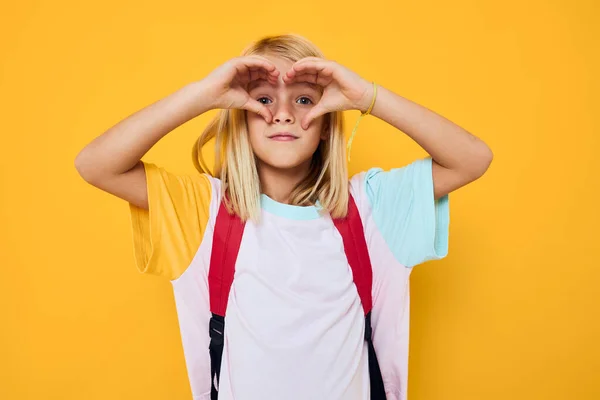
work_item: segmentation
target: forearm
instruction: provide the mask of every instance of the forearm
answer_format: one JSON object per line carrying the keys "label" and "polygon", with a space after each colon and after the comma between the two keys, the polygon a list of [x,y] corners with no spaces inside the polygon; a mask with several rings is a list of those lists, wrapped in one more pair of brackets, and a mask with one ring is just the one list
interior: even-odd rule
{"label": "forearm", "polygon": [[446,168],[475,176],[483,174],[491,162],[492,154],[491,150],[483,141],[442,116],[383,87],[377,86],[377,97],[371,114],[385,121],[405,133],[426,150],[437,163]]}
{"label": "forearm", "polygon": [[85,180],[101,179],[106,176],[122,174],[133,168],[148,151],[163,137],[177,127],[210,109],[210,105],[204,99],[210,97],[203,94],[205,90],[201,81],[189,84],[164,98],[142,109],[122,120],[85,146],[76,157],[75,164],[78,171]]}

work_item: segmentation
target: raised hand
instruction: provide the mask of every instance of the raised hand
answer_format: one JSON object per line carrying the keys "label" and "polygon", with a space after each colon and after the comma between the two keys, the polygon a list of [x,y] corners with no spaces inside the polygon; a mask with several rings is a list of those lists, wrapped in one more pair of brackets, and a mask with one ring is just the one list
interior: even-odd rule
{"label": "raised hand", "polygon": [[304,118],[301,123],[303,128],[307,129],[311,121],[319,116],[329,112],[355,109],[366,112],[372,100],[373,92],[371,84],[354,72],[336,62],[315,57],[307,57],[296,62],[283,77],[284,83],[301,82],[308,82],[320,85],[324,88],[323,94],[320,100]]}
{"label": "raised hand", "polygon": [[274,64],[267,59],[257,55],[239,57],[229,60],[214,70],[201,81],[207,86],[207,91],[212,99],[211,104],[211,108],[229,109],[243,109],[260,114],[269,124],[272,120],[272,115],[269,109],[259,102],[251,98],[246,89],[249,82],[260,79],[264,79],[273,84],[277,83],[279,72]]}

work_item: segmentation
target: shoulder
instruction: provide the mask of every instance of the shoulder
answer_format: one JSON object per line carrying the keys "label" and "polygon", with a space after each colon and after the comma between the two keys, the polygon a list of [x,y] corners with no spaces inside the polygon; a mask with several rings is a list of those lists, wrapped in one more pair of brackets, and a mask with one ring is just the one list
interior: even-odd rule
{"label": "shoulder", "polygon": [[215,185],[213,182],[217,179],[205,173],[180,173],[151,162],[142,161],[148,180],[152,180],[153,179],[162,181],[167,184],[190,186],[195,186],[209,188]]}
{"label": "shoulder", "polygon": [[168,205],[174,209],[180,217],[184,217],[184,212],[188,214],[200,213],[205,215],[210,214],[221,199],[221,180],[206,173],[202,173],[195,171],[188,173],[176,172],[168,168],[149,162],[143,162],[144,168],[146,172],[146,177],[149,200],[155,199],[155,203],[161,202],[164,208]]}
{"label": "shoulder", "polygon": [[357,173],[350,178],[350,187],[355,193],[363,192],[372,198],[376,197],[381,191],[390,188],[399,188],[403,186],[415,184],[431,184],[432,178],[432,161],[431,157],[425,157],[413,161],[402,166],[385,170],[380,167],[373,167]]}

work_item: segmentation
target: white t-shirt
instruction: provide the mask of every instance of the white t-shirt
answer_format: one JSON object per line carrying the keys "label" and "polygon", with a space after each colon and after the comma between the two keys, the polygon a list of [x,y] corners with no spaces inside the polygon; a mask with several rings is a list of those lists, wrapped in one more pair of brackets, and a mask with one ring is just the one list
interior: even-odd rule
{"label": "white t-shirt", "polygon": [[[367,348],[364,338],[364,313],[345,254],[341,236],[328,216],[320,216],[316,207],[300,207],[279,203],[262,194],[261,223],[247,222],[242,239],[226,313],[225,338],[219,389],[219,400],[312,399],[368,400],[370,396]],[[409,277],[412,267],[425,261],[445,257],[447,253],[449,217],[448,196],[434,202],[431,158],[424,158],[404,167],[387,171],[375,168],[351,177],[351,191],[360,213],[373,270],[373,339],[388,399],[406,399],[407,385],[409,314]],[[178,176],[152,164],[145,164],[148,186],[149,212],[130,205],[137,267],[143,272],[161,275],[172,280],[188,374],[194,399],[210,399],[211,382],[208,325],[210,317],[208,278],[214,226],[220,203],[220,180],[206,175]]]}

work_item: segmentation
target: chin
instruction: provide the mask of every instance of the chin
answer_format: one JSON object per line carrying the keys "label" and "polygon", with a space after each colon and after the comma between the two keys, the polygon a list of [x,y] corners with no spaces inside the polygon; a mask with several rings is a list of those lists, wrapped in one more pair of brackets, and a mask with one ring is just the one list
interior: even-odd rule
{"label": "chin", "polygon": [[257,156],[258,166],[266,167],[270,169],[287,170],[292,170],[298,168],[304,168],[311,164],[310,163],[312,159],[312,154],[307,157],[298,157],[297,155],[294,157],[290,157],[283,154],[276,157],[263,157]]}
{"label": "chin", "polygon": [[286,170],[292,170],[298,168],[303,167],[307,164],[309,164],[311,160],[301,160],[297,161],[287,159],[289,160],[259,160],[260,165],[271,169]]}

